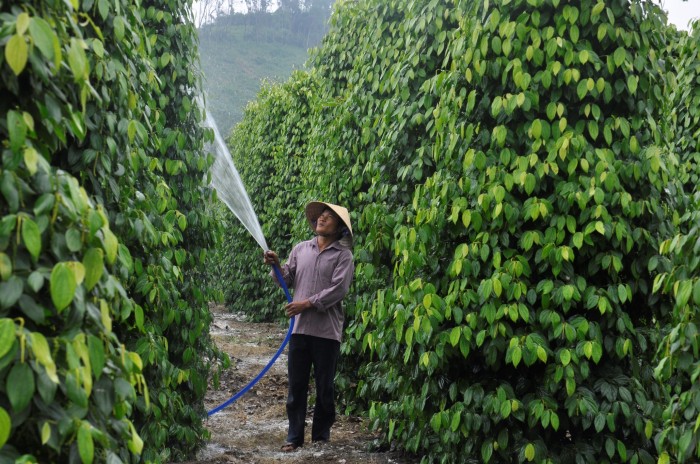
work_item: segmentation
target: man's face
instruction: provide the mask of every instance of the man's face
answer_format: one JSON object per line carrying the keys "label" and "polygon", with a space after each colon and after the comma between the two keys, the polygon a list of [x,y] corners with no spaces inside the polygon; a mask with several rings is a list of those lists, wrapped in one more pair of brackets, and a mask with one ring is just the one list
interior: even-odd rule
{"label": "man's face", "polygon": [[340,220],[331,210],[327,209],[317,218],[316,225],[316,233],[323,236],[333,236],[337,234],[340,226]]}

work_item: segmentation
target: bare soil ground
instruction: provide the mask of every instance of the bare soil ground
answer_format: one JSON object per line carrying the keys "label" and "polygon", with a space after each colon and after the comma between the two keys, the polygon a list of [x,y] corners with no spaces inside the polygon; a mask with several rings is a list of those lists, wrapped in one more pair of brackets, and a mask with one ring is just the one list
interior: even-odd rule
{"label": "bare soil ground", "polygon": [[[416,460],[398,453],[374,451],[373,443],[378,437],[369,432],[365,420],[359,417],[338,415],[336,423],[332,428],[330,441],[322,445],[311,443],[310,435],[313,401],[309,401],[306,444],[294,452],[286,453],[280,450],[286,439],[287,423],[285,406],[287,389],[286,348],[277,361],[260,381],[235,403],[213,415],[207,420],[206,425],[211,434],[211,440],[191,464],[216,463],[255,464],[282,463],[397,464],[416,464]],[[211,387],[205,398],[205,406],[209,411],[226,401],[256,377],[278,349],[286,333],[286,329],[276,324],[246,322],[244,316],[227,313],[222,307],[211,307],[214,318],[210,333],[218,346],[231,357],[231,366],[222,374],[218,388]]]}

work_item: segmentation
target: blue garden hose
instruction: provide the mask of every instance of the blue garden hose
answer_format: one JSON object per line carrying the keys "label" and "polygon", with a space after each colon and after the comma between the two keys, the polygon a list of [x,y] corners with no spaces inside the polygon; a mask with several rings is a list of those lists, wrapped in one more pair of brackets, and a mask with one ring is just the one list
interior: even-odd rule
{"label": "blue garden hose", "polygon": [[[207,414],[208,417],[220,411],[236,401],[253,387],[264,375],[275,362],[288,343],[292,334],[295,320],[293,315],[290,320],[290,325],[285,338],[277,351],[265,367],[261,370],[259,374],[241,390],[225,402],[211,410]],[[291,303],[292,299],[291,295],[284,279],[278,266],[273,266],[273,269],[277,278],[285,293],[288,302]]]}

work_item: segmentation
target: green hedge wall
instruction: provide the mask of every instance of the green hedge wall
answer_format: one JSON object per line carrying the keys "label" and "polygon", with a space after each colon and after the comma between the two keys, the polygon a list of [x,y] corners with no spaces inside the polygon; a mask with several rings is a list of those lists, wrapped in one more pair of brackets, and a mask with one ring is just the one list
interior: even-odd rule
{"label": "green hedge wall", "polygon": [[[204,186],[209,161],[202,151],[204,141],[213,136],[201,127],[202,114],[195,101],[201,87],[196,55],[196,37],[188,1],[73,1],[3,3],[0,29],[2,92],[0,134],[2,145],[0,258],[3,288],[0,386],[6,394],[0,397],[3,457],[11,460],[22,454],[40,462],[169,461],[191,456],[205,438],[203,398],[211,365],[221,358],[208,336],[210,317],[206,303],[213,297],[202,266],[222,229],[202,212],[212,193]],[[18,379],[36,387],[18,394]]]}
{"label": "green hedge wall", "polygon": [[555,1],[503,2],[467,14],[447,32],[449,61],[431,82],[441,96],[428,116],[437,127],[432,151],[437,170],[413,195],[413,220],[396,232],[397,281],[368,319],[381,320],[384,312],[393,315],[394,324],[370,329],[364,336],[380,360],[402,355],[403,363],[394,363],[372,382],[371,396],[388,397],[374,404],[371,415],[408,448],[444,462],[466,455],[487,462],[531,461],[544,462],[654,462],[653,431],[663,390],[653,379],[651,366],[659,323],[668,319],[668,306],[653,293],[648,263],[657,253],[659,236],[667,236],[672,229],[665,189],[670,180],[658,123],[661,108],[656,98],[665,85],[654,54],[664,49],[663,28],[654,9],[645,14],[636,2],[583,2],[575,6]]}
{"label": "green hedge wall", "polygon": [[700,194],[697,189],[700,172],[700,140],[697,136],[700,119],[700,61],[697,56],[700,43],[700,31],[697,22],[690,35],[672,43],[672,52],[677,56],[669,68],[669,75],[674,84],[669,91],[669,120],[674,133],[670,149],[678,155],[680,163],[680,178],[684,185],[684,193],[691,202],[678,212],[685,212],[680,219],[681,233],[662,242],[660,252],[672,256],[674,265],[670,272],[659,274],[654,281],[654,290],[674,296],[673,322],[664,332],[665,336],[658,348],[659,363],[655,371],[657,378],[666,384],[669,398],[661,418],[661,427],[656,436],[657,448],[663,450],[658,462],[693,462],[700,459],[700,385],[697,380],[700,375],[700,336],[698,332],[700,325],[700,266],[698,257],[700,252]]}
{"label": "green hedge wall", "polygon": [[[510,0],[466,2],[364,0],[337,3],[328,34],[309,62],[315,93],[303,115],[280,110],[268,100],[288,84],[266,89],[230,139],[232,150],[242,150],[236,162],[252,165],[244,180],[254,193],[278,181],[268,165],[271,127],[303,127],[303,160],[297,159],[298,144],[274,145],[275,158],[298,163],[289,188],[265,190],[265,204],[277,204],[282,215],[297,215],[304,201],[290,207],[294,199],[325,198],[349,206],[355,226],[356,279],[347,305],[348,323],[338,384],[347,411],[367,408],[373,429],[382,431],[384,443],[416,453],[426,462],[661,462],[691,460],[696,452],[697,315],[694,308],[698,257],[695,249],[697,202],[691,199],[697,175],[696,99],[697,38],[666,25],[662,10],[647,0],[584,0],[575,4],[558,0]],[[263,216],[263,229],[277,240],[276,230]],[[295,225],[303,218],[288,216]]]}

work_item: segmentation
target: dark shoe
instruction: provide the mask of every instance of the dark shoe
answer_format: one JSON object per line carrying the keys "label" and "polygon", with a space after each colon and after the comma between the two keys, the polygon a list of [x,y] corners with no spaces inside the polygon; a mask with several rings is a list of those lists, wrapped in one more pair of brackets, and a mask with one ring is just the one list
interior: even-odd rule
{"label": "dark shoe", "polygon": [[281,451],[284,452],[292,452],[298,449],[302,445],[298,445],[293,443],[286,443],[281,447]]}

